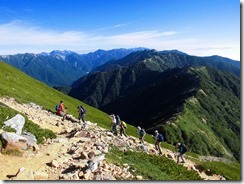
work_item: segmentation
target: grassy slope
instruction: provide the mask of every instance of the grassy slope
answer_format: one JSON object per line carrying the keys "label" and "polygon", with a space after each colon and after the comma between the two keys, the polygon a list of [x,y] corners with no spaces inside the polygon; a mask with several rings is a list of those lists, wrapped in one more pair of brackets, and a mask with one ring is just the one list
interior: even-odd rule
{"label": "grassy slope", "polygon": [[[63,100],[67,108],[68,106],[68,113],[77,116],[76,107],[81,104],[85,106],[87,110],[87,114],[86,119],[90,121],[98,123],[99,126],[106,128],[110,128],[110,123],[111,121],[107,114],[92,107],[87,105],[80,101],[66,95],[28,76],[22,72],[11,66],[5,63],[0,62],[0,84],[1,82],[0,91],[0,96],[7,96],[14,97],[17,101],[22,103],[33,102],[42,106],[47,109],[54,109],[55,105],[61,100]],[[176,164],[165,158],[164,162],[170,165],[174,165],[173,171],[168,171],[173,169],[171,167],[167,167],[163,168],[166,174],[164,179],[177,180],[185,179],[174,176],[174,169],[177,173],[178,168]],[[148,158],[145,157],[147,164],[156,166],[155,170],[161,170],[161,162],[155,162],[154,159]],[[163,179],[163,178],[154,177],[150,174],[144,173],[144,169],[139,166],[137,171],[147,178],[154,180]],[[135,127],[128,125],[127,132],[130,135],[137,137],[137,132]],[[146,135],[146,140],[151,143],[155,142],[150,135]],[[173,148],[172,146],[165,143],[163,143],[162,146],[172,150]],[[197,178],[194,177],[188,177],[189,180]],[[235,178],[227,178],[230,179],[237,179]],[[12,113],[15,114],[16,112]],[[3,119],[0,120],[3,121]]]}
{"label": "grassy slope", "polygon": [[14,97],[18,102],[22,103],[33,102],[42,106],[46,109],[50,109],[54,111],[56,104],[61,100],[63,100],[65,105],[68,109],[67,113],[72,115],[76,117],[78,116],[77,107],[78,105],[82,104],[86,107],[87,111],[87,120],[98,123],[101,127],[109,127],[110,119],[105,113],[85,104],[84,103],[66,95],[38,81],[32,78],[20,71],[15,69],[15,68],[0,61],[0,81],[1,85],[0,90],[0,96],[7,96]]}

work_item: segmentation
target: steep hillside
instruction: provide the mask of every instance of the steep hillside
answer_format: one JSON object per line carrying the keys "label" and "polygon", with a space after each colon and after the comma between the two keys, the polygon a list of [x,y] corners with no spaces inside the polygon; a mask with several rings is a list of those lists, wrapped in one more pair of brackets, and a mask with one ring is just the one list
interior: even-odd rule
{"label": "steep hillside", "polygon": [[233,75],[208,68],[188,68],[184,69],[175,69],[164,72],[150,84],[118,98],[111,103],[101,107],[102,110],[110,113],[115,112],[119,114],[132,124],[141,126],[147,128],[148,131],[152,133],[154,129],[159,129],[164,132],[168,143],[172,143],[180,141],[187,142],[192,151],[204,155],[212,155],[230,157],[234,157],[239,160],[240,158],[240,82],[239,78]]}
{"label": "steep hillside", "polygon": [[[178,141],[183,141],[188,143],[193,151],[205,155],[212,155],[230,157],[234,157],[239,160],[240,156],[240,81],[238,77],[228,73],[215,70],[210,68],[202,70],[187,68],[180,69],[178,68],[170,69],[160,72],[150,70],[145,63],[139,63],[133,67],[123,68],[108,72],[98,72],[85,78],[81,86],[75,90],[71,90],[71,95],[101,109],[106,112],[118,114],[124,119],[134,126],[140,125],[152,133],[154,129],[158,128],[164,132],[168,142],[172,144]],[[185,103],[189,97],[195,97],[200,104],[189,111]],[[200,98],[198,92],[203,90],[213,95],[210,99]],[[190,113],[184,117],[183,123],[178,126],[177,124],[170,125],[171,121],[179,120],[183,113]],[[207,121],[211,119],[209,123],[198,125],[199,122]],[[206,136],[214,140],[207,144],[201,142],[209,142]],[[210,77],[206,78],[204,73],[209,73]],[[78,89],[79,93],[74,93]],[[231,146],[230,142],[235,142]],[[198,110],[198,113],[192,113]],[[235,108],[235,111],[230,110]],[[224,133],[217,133],[218,132],[226,132]]]}
{"label": "steep hillside", "polygon": [[38,104],[42,106],[46,109],[54,110],[56,104],[61,100],[63,100],[68,113],[76,117],[78,115],[77,108],[78,105],[83,104],[87,109],[87,118],[95,122],[101,123],[101,127],[110,127],[110,118],[104,113],[84,103],[66,95],[30,77],[24,73],[9,65],[4,62],[0,62],[0,81],[1,85],[0,90],[0,96],[8,96],[13,97],[19,102],[33,102]]}

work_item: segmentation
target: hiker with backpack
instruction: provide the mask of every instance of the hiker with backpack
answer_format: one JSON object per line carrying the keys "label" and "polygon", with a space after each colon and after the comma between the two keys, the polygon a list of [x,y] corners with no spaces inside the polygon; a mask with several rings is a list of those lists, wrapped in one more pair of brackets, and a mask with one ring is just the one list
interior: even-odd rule
{"label": "hiker with backpack", "polygon": [[111,125],[111,132],[114,133],[114,127],[116,123],[116,119],[114,114],[112,114],[109,116],[112,120]]}
{"label": "hiker with backpack", "polygon": [[82,128],[85,129],[87,128],[87,124],[85,120],[86,111],[85,107],[84,107],[81,105],[77,107],[79,113],[78,118],[80,124],[80,120],[82,120],[83,124]]}
{"label": "hiker with backpack", "polygon": [[162,141],[163,143],[164,139],[164,138],[162,134],[158,133],[158,132],[157,130],[154,131],[154,135],[151,136],[156,140],[155,145],[155,149],[159,151],[159,154],[162,154],[161,147],[160,145]]}
{"label": "hiker with backpack", "polygon": [[115,118],[116,122],[113,127],[113,134],[117,136],[118,135],[117,128],[119,125],[120,127],[121,121],[119,115],[116,115]]}
{"label": "hiker with backpack", "polygon": [[143,130],[140,126],[136,127],[138,128],[138,131],[140,143],[144,145],[144,138],[146,134],[146,132],[144,128]]}
{"label": "hiker with backpack", "polygon": [[180,158],[182,161],[181,163],[185,163],[185,160],[184,155],[187,151],[187,148],[185,144],[181,143],[177,143],[175,147],[176,147],[176,150],[178,148],[177,163],[180,163]]}
{"label": "hiker with backpack", "polygon": [[63,101],[60,101],[60,103],[56,105],[55,110],[56,110],[56,114],[62,117],[62,121],[64,121],[65,120],[67,115],[65,111],[66,111],[64,107]]}
{"label": "hiker with backpack", "polygon": [[125,132],[126,127],[126,123],[123,121],[121,121],[120,126],[120,133],[121,137],[123,134],[126,138],[127,136],[127,134]]}

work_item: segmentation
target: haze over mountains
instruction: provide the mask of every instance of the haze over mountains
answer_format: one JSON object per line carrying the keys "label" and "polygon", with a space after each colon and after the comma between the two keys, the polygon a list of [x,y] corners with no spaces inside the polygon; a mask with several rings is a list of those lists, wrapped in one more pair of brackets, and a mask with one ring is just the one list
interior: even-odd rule
{"label": "haze over mountains", "polygon": [[112,113],[119,114],[124,121],[135,126],[139,125],[145,128],[150,133],[157,129],[164,133],[167,142],[172,144],[179,141],[187,143],[192,151],[205,155],[212,155],[231,158],[240,159],[240,62],[218,56],[212,56],[202,57],[192,56],[177,50],[165,51],[159,51],[140,48],[136,50],[117,49],[109,51],[98,50],[96,52],[83,55],[68,51],[54,51],[50,53],[42,53],[38,55],[30,54],[21,54],[10,56],[2,56],[0,59],[16,66],[30,75],[40,80],[40,77],[47,84],[54,86],[66,86],[71,85],[71,89],[61,87],[60,90],[65,91],[71,96],[83,101],[108,113]]}

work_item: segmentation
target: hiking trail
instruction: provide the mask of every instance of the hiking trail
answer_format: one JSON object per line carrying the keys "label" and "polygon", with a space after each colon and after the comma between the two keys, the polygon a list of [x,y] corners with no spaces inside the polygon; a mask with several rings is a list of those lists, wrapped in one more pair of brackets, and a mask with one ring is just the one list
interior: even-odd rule
{"label": "hiking trail", "polygon": [[[46,140],[44,144],[41,144],[36,151],[29,150],[25,151],[23,157],[4,155],[0,153],[0,163],[2,163],[0,169],[0,179],[3,180],[80,180],[116,180],[116,178],[123,180],[144,180],[141,176],[134,175],[129,170],[129,164],[123,164],[123,166],[117,166],[106,162],[105,158],[95,172],[84,172],[79,169],[84,167],[87,163],[89,153],[93,151],[97,155],[106,154],[109,150],[109,144],[112,144],[122,149],[126,149],[128,146],[132,149],[138,150],[139,138],[130,136],[127,138],[120,136],[115,136],[108,130],[100,127],[96,124],[88,121],[88,130],[81,130],[79,123],[73,123],[67,120],[61,121],[61,117],[51,113],[39,106],[33,103],[21,104],[16,102],[14,98],[8,98],[6,97],[0,98],[0,102],[25,115],[36,124],[43,128],[52,130],[57,135],[57,139]],[[183,166],[198,173],[203,180],[221,180],[225,178],[219,175],[210,175],[208,171],[202,171],[197,168],[197,164],[186,158],[186,162]],[[162,147],[163,154],[169,159],[176,161],[176,159],[173,152]],[[150,144],[145,141],[145,142],[150,154],[155,154],[154,144]]]}

